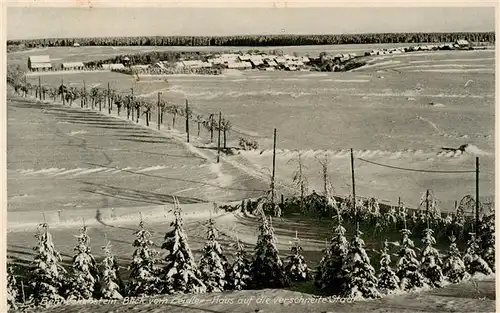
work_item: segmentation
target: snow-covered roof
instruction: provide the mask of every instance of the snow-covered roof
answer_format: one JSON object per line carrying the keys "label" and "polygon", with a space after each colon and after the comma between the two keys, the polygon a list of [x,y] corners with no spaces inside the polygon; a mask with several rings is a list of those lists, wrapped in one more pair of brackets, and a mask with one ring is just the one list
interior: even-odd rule
{"label": "snow-covered roof", "polygon": [[119,63],[115,64],[104,64],[102,65],[103,69],[107,69],[111,70],[116,69],[114,70],[118,69],[122,69],[125,68],[123,64]]}
{"label": "snow-covered roof", "polygon": [[266,63],[270,66],[277,66],[278,64],[273,60],[266,60]]}
{"label": "snow-covered roof", "polygon": [[228,64],[228,68],[251,68],[252,66],[250,62],[246,62],[247,61],[243,62],[232,62]]}
{"label": "snow-covered roof", "polygon": [[31,63],[50,63],[51,61],[49,55],[40,55],[38,56],[30,56],[29,59]]}
{"label": "snow-covered roof", "polygon": [[187,67],[192,66],[190,67],[195,66],[202,66],[203,62],[200,60],[185,60],[187,61],[182,61],[183,65]]}
{"label": "snow-covered roof", "polygon": [[66,63],[62,63],[62,67],[65,68],[71,68],[80,67],[84,67],[84,66],[83,62],[64,62]]}
{"label": "snow-covered roof", "polygon": [[52,68],[52,64],[50,63],[32,63],[31,66],[31,68]]}

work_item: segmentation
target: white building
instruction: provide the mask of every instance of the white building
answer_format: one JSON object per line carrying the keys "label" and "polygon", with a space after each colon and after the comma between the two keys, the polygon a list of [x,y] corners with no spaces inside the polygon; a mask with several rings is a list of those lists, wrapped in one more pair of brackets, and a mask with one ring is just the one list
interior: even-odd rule
{"label": "white building", "polygon": [[123,64],[119,63],[115,64],[102,64],[102,68],[106,70],[118,70],[123,69],[126,67]]}
{"label": "white building", "polygon": [[52,69],[52,66],[50,58],[48,55],[42,55],[38,56],[30,56],[28,59],[28,69],[31,71],[44,71]]}
{"label": "white building", "polygon": [[66,63],[62,63],[61,68],[63,70],[83,70],[85,67],[83,63],[84,62],[64,62]]}

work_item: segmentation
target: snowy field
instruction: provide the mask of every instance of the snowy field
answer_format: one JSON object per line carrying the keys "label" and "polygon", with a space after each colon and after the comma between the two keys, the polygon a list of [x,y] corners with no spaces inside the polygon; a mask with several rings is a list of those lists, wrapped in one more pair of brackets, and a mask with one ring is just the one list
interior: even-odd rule
{"label": "snowy field", "polygon": [[[228,137],[233,146],[241,136],[258,140],[260,147],[259,151],[243,153],[233,157],[234,162],[245,163],[254,174],[268,177],[271,164],[272,131],[275,126],[278,130],[277,178],[290,186],[297,150],[302,153],[311,190],[319,190],[321,186],[317,157],[327,155],[330,159],[330,177],[338,194],[344,196],[350,193],[350,171],[349,148],[354,149],[356,157],[387,165],[412,169],[458,171],[474,171],[476,157],[480,157],[480,193],[482,201],[491,202],[494,194],[494,51],[437,51],[370,57],[366,66],[347,73],[282,72],[266,73],[251,71],[242,72],[232,71],[220,76],[198,76],[142,77],[138,83],[129,76],[113,73],[89,73],[41,76],[43,84],[58,85],[62,79],[71,86],[82,86],[85,79],[87,86],[106,87],[107,82],[122,93],[130,93],[130,88],[134,88],[134,94],[156,99],[157,92],[162,92],[164,100],[182,105],[187,97],[194,111],[205,115],[221,111],[234,125]],[[407,206],[417,206],[421,195],[427,189],[434,190],[443,211],[453,210],[454,202],[466,195],[475,193],[475,173],[459,174],[433,174],[393,170],[356,160],[356,177],[358,194],[365,197],[376,197],[385,202],[393,203],[400,197]],[[468,144],[465,153],[442,151],[443,147],[456,148]],[[289,194],[295,191],[285,187],[279,192]],[[30,79],[35,84],[39,79],[33,75]],[[175,126],[183,131],[183,122]]]}
{"label": "snowy field", "polygon": [[[297,150],[301,151],[312,190],[321,190],[318,158],[327,154],[330,159],[330,177],[337,193],[343,196],[350,192],[349,148],[353,148],[356,157],[393,166],[432,170],[473,170],[476,155],[481,159],[480,195],[486,200],[494,197],[494,60],[492,51],[465,52],[461,51],[374,59],[366,67],[350,73],[229,72],[219,77],[184,76],[168,77],[168,81],[149,77],[136,82],[129,76],[113,73],[64,74],[64,81],[74,86],[106,85],[108,81],[121,92],[128,92],[132,86],[136,95],[154,98],[160,90],[165,100],[182,105],[186,97],[196,112],[207,113],[221,111],[235,126],[229,134],[229,145],[234,146],[239,136],[257,139],[261,146],[260,150],[222,157],[221,165],[214,164],[215,154],[206,131],[202,130],[200,137],[193,136],[190,144],[185,144],[184,122],[180,117],[172,130],[171,116],[166,115],[164,129],[156,131],[155,114],[150,128],[126,120],[124,112],[119,116],[79,109],[79,100],[70,107],[36,103],[16,98],[8,99],[8,255],[18,263],[25,264],[33,257],[34,227],[45,218],[49,222],[56,247],[62,254],[66,265],[70,262],[77,230],[84,220],[89,227],[92,249],[98,259],[103,258],[101,247],[108,238],[121,265],[131,261],[133,235],[141,211],[157,245],[169,228],[172,195],[178,197],[184,210],[186,230],[194,255],[197,260],[207,233],[202,225],[211,215],[222,232],[221,245],[228,255],[234,255],[236,235],[250,251],[257,240],[257,220],[245,216],[211,211],[212,202],[223,203],[261,195],[268,186],[273,127],[278,128],[277,177],[278,192],[288,194],[295,192],[290,186]],[[201,310],[209,312],[288,312],[292,309],[302,312],[352,312],[372,310],[378,312],[432,311],[491,312],[495,304],[494,280],[490,278],[476,283],[468,282],[436,290],[351,304],[330,304],[310,306],[253,303],[242,310],[241,306],[218,303],[211,294],[200,296],[204,303],[195,305],[177,305],[167,296],[167,304],[116,304],[109,306],[73,306],[70,312],[106,312],[128,310],[139,312],[197,312]],[[421,173],[413,174],[375,166],[357,159],[356,164],[356,181],[359,196],[372,196],[394,203],[399,195],[408,206],[416,206],[422,192],[429,188],[434,190],[443,210],[451,210],[453,201],[474,192],[474,174],[449,175]],[[330,237],[329,224],[289,219],[276,219],[273,223],[281,254],[286,254],[296,229],[303,239],[304,254],[313,266],[318,263],[325,239]],[[266,290],[220,295],[227,300],[245,297],[310,297],[302,291]],[[380,249],[380,240],[366,233],[367,250]],[[41,76],[44,84],[57,85],[62,79],[58,75]],[[441,147],[456,147],[469,144],[463,153],[442,151]],[[49,312],[68,312],[67,306]],[[196,124],[191,123],[192,133],[196,133]],[[39,78],[31,76],[33,84]]]}

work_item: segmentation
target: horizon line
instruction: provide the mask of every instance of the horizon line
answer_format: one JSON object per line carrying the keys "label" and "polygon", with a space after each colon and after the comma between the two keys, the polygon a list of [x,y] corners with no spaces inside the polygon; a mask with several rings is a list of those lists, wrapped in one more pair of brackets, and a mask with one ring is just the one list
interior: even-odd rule
{"label": "horizon line", "polygon": [[477,33],[495,33],[496,36],[496,30],[490,30],[488,31],[451,31],[447,32],[441,31],[425,31],[403,32],[368,32],[346,33],[314,33],[302,34],[294,33],[286,34],[282,33],[254,34],[225,35],[152,35],[116,36],[90,36],[54,37],[21,38],[9,39],[6,40],[7,42],[12,41],[43,40],[58,39],[71,39],[78,38],[82,39],[105,38],[124,38],[147,37],[233,37],[256,36],[337,36],[348,35],[352,36],[357,35],[374,35],[397,34],[457,34],[462,33],[466,34]]}

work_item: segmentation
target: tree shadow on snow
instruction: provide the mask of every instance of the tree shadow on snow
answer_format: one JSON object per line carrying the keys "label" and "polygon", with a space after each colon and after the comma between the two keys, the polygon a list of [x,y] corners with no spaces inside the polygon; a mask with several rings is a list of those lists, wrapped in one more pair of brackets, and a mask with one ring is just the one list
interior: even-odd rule
{"label": "tree shadow on snow", "polygon": [[[166,204],[174,204],[173,195],[155,193],[147,191],[113,186],[102,184],[87,182],[81,182],[89,187],[82,190],[91,193],[115,198],[120,199],[155,204],[161,205]],[[176,196],[181,204],[204,203],[204,200],[190,197]]]}

